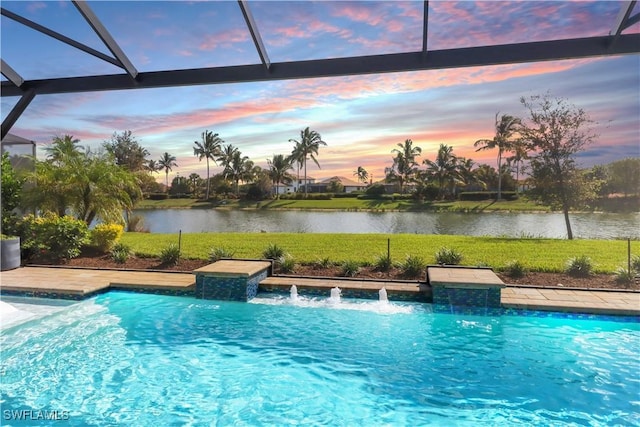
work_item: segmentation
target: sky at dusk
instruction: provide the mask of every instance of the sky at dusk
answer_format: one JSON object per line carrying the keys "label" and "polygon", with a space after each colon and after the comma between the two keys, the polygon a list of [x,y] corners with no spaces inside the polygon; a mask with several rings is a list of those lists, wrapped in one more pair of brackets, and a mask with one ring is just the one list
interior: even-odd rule
{"label": "sky at dusk", "polygon": [[[420,160],[433,159],[440,144],[452,145],[454,154],[495,166],[495,152],[475,152],[473,144],[477,139],[493,137],[495,113],[527,117],[519,97],[550,93],[586,110],[595,123],[594,130],[599,137],[578,159],[583,167],[606,163],[623,158],[640,156],[640,55],[349,77],[37,96],[10,132],[44,145],[57,135],[71,134],[95,150],[115,132],[130,130],[155,160],[165,151],[177,157],[178,166],[170,175],[206,174],[206,165],[193,156],[193,142],[209,129],[263,167],[273,154],[289,154],[302,129],[308,126],[320,133],[328,147],[321,147],[318,158],[322,169],[309,165],[309,175],[319,179],[337,175],[349,177],[361,165],[377,180],[392,162],[392,148],[409,138],[424,150]],[[259,58],[237,2],[91,1],[87,2],[139,72],[260,63]],[[296,2],[249,1],[271,62],[419,51],[422,47],[423,2]],[[519,1],[513,2],[430,1],[428,46],[430,50],[508,43],[608,35],[620,8],[620,2]],[[26,80],[111,73],[120,74],[122,70],[1,16],[1,57]],[[2,2],[2,7],[99,50],[109,52],[69,1]],[[19,98],[2,98],[2,120]],[[635,24],[624,33],[640,32],[640,24]]]}

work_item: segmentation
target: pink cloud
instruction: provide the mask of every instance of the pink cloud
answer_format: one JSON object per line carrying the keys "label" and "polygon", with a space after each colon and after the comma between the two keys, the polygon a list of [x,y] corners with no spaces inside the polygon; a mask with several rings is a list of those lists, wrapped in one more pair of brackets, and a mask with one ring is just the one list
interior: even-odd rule
{"label": "pink cloud", "polygon": [[208,34],[204,36],[202,41],[198,46],[200,50],[213,50],[221,46],[227,46],[233,43],[246,42],[249,38],[248,30],[241,28],[233,28],[231,29],[212,34]]}

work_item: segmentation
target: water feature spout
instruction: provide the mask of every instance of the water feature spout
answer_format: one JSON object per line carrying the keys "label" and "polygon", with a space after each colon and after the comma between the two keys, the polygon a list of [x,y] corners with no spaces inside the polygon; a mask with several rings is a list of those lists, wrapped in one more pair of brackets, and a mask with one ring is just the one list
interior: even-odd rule
{"label": "water feature spout", "polygon": [[329,301],[333,303],[339,303],[341,298],[341,289],[338,287],[333,287],[330,292],[330,296]]}
{"label": "water feature spout", "polygon": [[387,292],[385,288],[384,287],[379,290],[379,301],[382,302],[388,302]]}
{"label": "water feature spout", "polygon": [[296,285],[292,285],[290,289],[290,299],[294,301],[298,299],[298,294]]}

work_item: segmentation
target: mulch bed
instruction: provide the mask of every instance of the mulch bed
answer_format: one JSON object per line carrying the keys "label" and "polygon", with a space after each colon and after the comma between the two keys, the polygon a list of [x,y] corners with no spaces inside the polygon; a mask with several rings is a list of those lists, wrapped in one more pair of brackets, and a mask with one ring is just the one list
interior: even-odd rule
{"label": "mulch bed", "polygon": [[[623,290],[640,290],[640,278],[636,277],[632,284],[617,284],[614,275],[599,274],[584,278],[576,278],[565,274],[530,272],[523,277],[515,279],[500,273],[497,274],[505,283],[510,284],[551,287],[568,288],[610,289]],[[144,258],[132,257],[123,264],[116,263],[107,255],[85,254],[69,261],[65,266],[77,267],[136,270],[152,270],[190,272],[211,263],[206,260],[181,259],[177,265],[164,265],[156,258]],[[373,267],[362,267],[356,277],[366,279],[389,280],[424,280],[424,277],[410,278],[404,277],[399,269],[393,268],[387,272],[376,271]],[[322,268],[315,266],[297,265],[291,274],[302,276],[337,277],[343,276],[340,266],[333,266]]]}

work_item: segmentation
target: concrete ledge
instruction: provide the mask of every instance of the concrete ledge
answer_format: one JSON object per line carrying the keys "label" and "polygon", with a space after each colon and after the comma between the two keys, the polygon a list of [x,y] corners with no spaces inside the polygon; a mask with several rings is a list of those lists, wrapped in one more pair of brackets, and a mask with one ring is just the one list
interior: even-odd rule
{"label": "concrete ledge", "polygon": [[272,265],[270,261],[258,261],[236,260],[220,260],[213,263],[195,270],[194,270],[192,274],[208,276],[227,277],[229,276],[236,277],[240,276],[247,277],[253,276],[258,273],[266,269],[270,269]]}
{"label": "concrete ledge", "polygon": [[433,287],[457,288],[466,289],[497,288],[503,288],[507,285],[489,268],[476,268],[449,266],[431,266],[427,268],[427,282]]}

